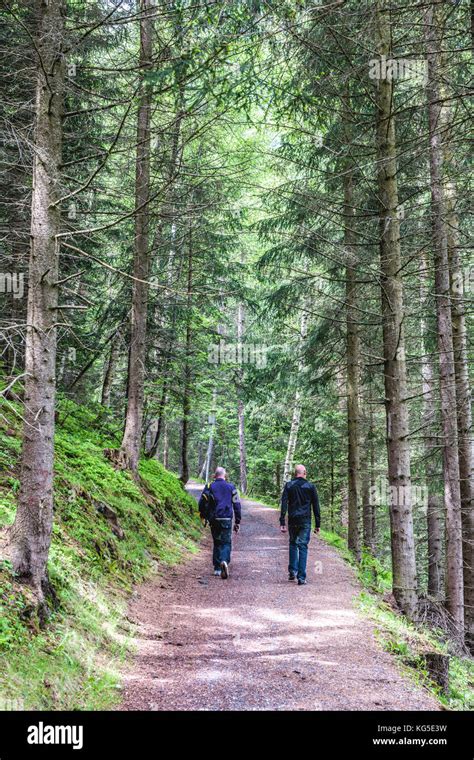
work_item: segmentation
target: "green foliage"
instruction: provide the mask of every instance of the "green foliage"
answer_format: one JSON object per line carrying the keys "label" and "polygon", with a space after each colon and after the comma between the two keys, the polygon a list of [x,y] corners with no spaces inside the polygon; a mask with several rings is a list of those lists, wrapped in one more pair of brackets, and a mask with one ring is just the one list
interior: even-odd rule
{"label": "green foliage", "polygon": [[360,562],[356,562],[354,556],[348,549],[346,536],[321,529],[321,535],[328,544],[335,547],[342,555],[355,569],[358,579],[364,587],[376,593],[382,593],[390,591],[392,584],[392,574],[390,570],[385,567],[378,557],[374,557],[369,551],[362,549]]}
{"label": "green foliage", "polygon": [[370,552],[363,550],[360,562],[357,569],[359,579],[364,586],[375,592],[381,593],[388,592],[392,587],[392,572],[386,568],[378,558],[373,556]]}
{"label": "green foliage", "polygon": [[[129,649],[130,626],[125,623],[126,595],[133,585],[164,566],[175,563],[185,553],[195,551],[200,532],[195,502],[184,490],[179,480],[153,459],[140,463],[140,482],[135,482],[128,473],[115,470],[102,451],[113,439],[105,410],[99,407],[83,407],[69,402],[61,402],[56,438],[55,489],[55,517],[48,570],[57,600],[45,630],[41,630],[31,611],[28,590],[17,583],[8,562],[0,564],[0,698],[4,700],[22,700],[26,709],[103,709],[113,706],[119,697],[117,665]],[[13,522],[15,510],[15,474],[17,467],[19,423],[5,405],[2,412],[7,418],[9,435],[1,434],[1,454],[8,467],[0,482],[0,528]],[[119,539],[99,508],[105,505],[114,512],[125,537]]]}
{"label": "green foliage", "polygon": [[28,591],[19,587],[7,563],[2,563],[0,570],[0,702],[5,710],[9,705],[21,709],[59,709],[63,710],[106,709],[114,705],[119,697],[116,665],[126,653],[126,637],[121,643],[117,633],[124,611],[123,601],[114,601],[107,588],[101,593],[90,583],[87,597],[80,595],[85,586],[78,575],[71,577],[68,592],[64,589],[59,593],[60,607],[52,614],[45,631],[40,630],[37,620],[31,617]]}
{"label": "green foliage", "polygon": [[26,601],[24,595],[20,592],[16,594],[10,571],[6,563],[2,562],[0,566],[0,651],[12,650],[17,645],[21,642],[26,631],[26,627],[22,617],[22,613],[26,606]]}

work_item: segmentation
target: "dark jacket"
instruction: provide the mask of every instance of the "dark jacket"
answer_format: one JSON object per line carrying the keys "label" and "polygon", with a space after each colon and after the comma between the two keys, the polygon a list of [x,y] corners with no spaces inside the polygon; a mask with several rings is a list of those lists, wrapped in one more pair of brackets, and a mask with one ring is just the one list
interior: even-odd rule
{"label": "dark jacket", "polygon": [[206,484],[199,501],[199,510],[202,517],[208,520],[235,517],[235,523],[240,525],[241,519],[241,506],[237,490],[234,485],[222,478],[217,478],[213,482]]}
{"label": "dark jacket", "polygon": [[315,486],[304,478],[298,477],[286,483],[282,493],[281,502],[280,524],[285,526],[285,518],[288,511],[288,522],[290,526],[297,525],[311,524],[311,510],[314,514],[316,527],[320,528],[320,512],[319,501],[317,491]]}

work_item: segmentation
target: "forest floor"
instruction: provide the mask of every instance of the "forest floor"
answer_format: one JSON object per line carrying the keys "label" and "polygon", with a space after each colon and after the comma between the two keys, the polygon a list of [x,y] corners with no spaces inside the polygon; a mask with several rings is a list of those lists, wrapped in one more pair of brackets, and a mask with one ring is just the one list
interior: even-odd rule
{"label": "forest floor", "polygon": [[[312,534],[308,564],[308,585],[301,587],[287,580],[288,536],[280,533],[275,509],[244,499],[241,534],[234,536],[230,579],[226,580],[212,576],[211,541],[207,532],[200,554],[137,588],[130,606],[129,619],[136,624],[136,653],[124,676],[124,698],[121,710],[438,710],[440,704],[426,691],[401,672],[391,655],[383,650],[375,638],[374,625],[358,611],[355,598],[361,589],[351,568],[334,549]],[[191,482],[187,488],[195,497],[202,487]]]}

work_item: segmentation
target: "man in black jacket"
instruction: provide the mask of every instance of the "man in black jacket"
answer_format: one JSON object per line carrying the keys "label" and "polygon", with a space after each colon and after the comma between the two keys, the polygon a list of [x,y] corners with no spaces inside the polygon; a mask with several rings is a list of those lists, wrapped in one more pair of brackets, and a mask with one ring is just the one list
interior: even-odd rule
{"label": "man in black jacket", "polygon": [[299,585],[306,585],[306,571],[308,548],[311,532],[312,511],[314,513],[315,523],[315,533],[319,533],[320,527],[320,509],[317,491],[314,485],[306,480],[306,468],[302,465],[297,465],[295,469],[295,475],[294,479],[286,483],[283,492],[281,499],[280,528],[282,532],[286,532],[285,518],[288,511],[289,545],[289,564],[288,568],[290,581],[297,579]]}

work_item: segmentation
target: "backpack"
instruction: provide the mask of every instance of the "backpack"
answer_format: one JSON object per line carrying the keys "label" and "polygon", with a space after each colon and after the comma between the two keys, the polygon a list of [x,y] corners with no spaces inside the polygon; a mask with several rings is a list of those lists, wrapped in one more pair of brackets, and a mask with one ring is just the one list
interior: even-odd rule
{"label": "backpack", "polygon": [[211,487],[212,483],[210,482],[206,484],[206,488],[203,492],[201,498],[200,506],[200,510],[201,514],[205,521],[210,522],[215,517],[216,509],[216,504],[214,496],[212,492]]}

